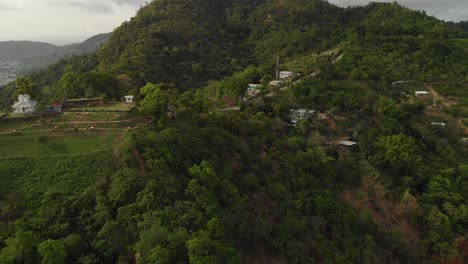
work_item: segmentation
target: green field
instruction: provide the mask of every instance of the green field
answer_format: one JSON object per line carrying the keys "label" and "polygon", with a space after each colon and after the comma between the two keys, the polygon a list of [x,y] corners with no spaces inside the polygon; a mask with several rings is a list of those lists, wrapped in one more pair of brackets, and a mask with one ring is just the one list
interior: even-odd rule
{"label": "green field", "polygon": [[129,110],[134,106],[130,104],[126,104],[118,103],[116,104],[115,104],[103,106],[89,107],[91,106],[81,107],[71,108],[68,110],[73,111],[77,110],[84,111],[127,111]]}
{"label": "green field", "polygon": [[[10,120],[0,120],[0,158],[19,157],[34,157],[83,154],[95,152],[101,150],[111,149],[115,142],[115,139],[129,127],[133,128],[142,123],[146,122],[146,118],[141,116],[139,112],[134,111],[130,113],[110,113],[104,112],[76,113],[72,112],[50,117],[40,118],[33,120],[20,119]],[[87,129],[93,126],[93,130]],[[12,133],[14,129],[17,133]]]}
{"label": "green field", "polygon": [[[63,132],[24,131],[23,131],[15,134],[6,134],[0,135],[0,158],[15,157],[35,157],[89,153],[107,149],[111,149],[115,142],[116,137],[122,132],[118,131],[85,131],[75,132],[71,131]],[[44,142],[39,140],[40,136],[44,137]]]}
{"label": "green field", "polygon": [[460,47],[465,49],[465,52],[468,52],[468,38],[464,38],[462,39],[453,39],[454,42],[456,46]]}

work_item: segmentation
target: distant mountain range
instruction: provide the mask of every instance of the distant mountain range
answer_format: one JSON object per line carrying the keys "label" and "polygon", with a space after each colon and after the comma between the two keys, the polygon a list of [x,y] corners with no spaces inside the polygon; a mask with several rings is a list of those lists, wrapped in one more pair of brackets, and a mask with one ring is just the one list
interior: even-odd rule
{"label": "distant mountain range", "polygon": [[49,43],[26,41],[10,41],[0,42],[0,86],[4,85],[15,80],[17,76],[26,75],[46,67],[66,57],[74,55],[81,55],[94,52],[96,50],[108,39],[109,34],[101,34],[94,36],[81,43],[62,46],[57,46]]}

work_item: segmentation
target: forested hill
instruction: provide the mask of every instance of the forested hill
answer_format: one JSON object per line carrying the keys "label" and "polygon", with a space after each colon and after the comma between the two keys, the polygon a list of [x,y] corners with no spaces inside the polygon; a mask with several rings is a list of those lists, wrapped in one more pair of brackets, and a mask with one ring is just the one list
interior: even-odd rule
{"label": "forested hill", "polygon": [[[461,35],[461,29],[396,4],[373,3],[367,6],[343,9],[320,0],[258,1],[228,1],[156,0],[143,7],[136,16],[115,30],[103,48],[91,56],[72,58],[53,66],[48,70],[33,76],[39,87],[50,86],[55,87],[62,76],[68,72],[78,75],[92,71],[105,76],[120,76],[132,85],[122,89],[129,90],[140,87],[147,82],[172,84],[183,90],[200,87],[210,80],[223,78],[252,64],[271,69],[278,50],[284,62],[314,52],[319,52],[341,44],[353,51],[357,49],[365,54],[359,55],[358,62],[364,64],[362,57],[372,52],[375,56],[405,56],[413,63],[430,67],[422,71],[429,75],[421,78],[441,79],[446,75],[439,72],[432,72],[436,66],[431,60],[442,55],[440,70],[449,71],[453,68],[459,68],[449,39]],[[400,73],[390,77],[397,79],[417,77],[415,72],[406,70],[407,65],[400,65]],[[98,87],[95,91],[82,91],[75,95],[101,94],[106,90],[112,90],[112,84],[107,88]],[[362,65],[364,75],[375,78],[370,65]],[[379,44],[383,41],[392,41],[396,46]],[[109,91],[113,95],[128,91]],[[349,68],[342,78],[353,73]],[[58,94],[46,94],[48,99]]]}
{"label": "forested hill", "polygon": [[88,39],[81,43],[73,44],[62,46],[58,46],[48,43],[28,41],[8,41],[0,42],[0,60],[21,60],[27,64],[33,64],[38,58],[43,59],[50,57],[50,62],[57,58],[63,58],[64,55],[90,53],[94,51],[107,40],[109,34],[99,34]]}
{"label": "forested hill", "polygon": [[18,76],[30,74],[37,71],[46,69],[50,65],[56,63],[62,59],[75,55],[82,55],[95,52],[108,38],[110,34],[99,34],[88,39],[81,43],[72,44],[63,46],[58,46],[47,43],[27,41],[8,41],[0,42],[0,85],[4,85],[12,81]]}
{"label": "forested hill", "polygon": [[[43,71],[0,88],[0,108],[10,109],[13,94],[28,93],[43,106],[64,98],[100,97],[111,104],[79,107],[52,119],[45,115],[33,122],[4,118],[0,124],[0,148],[7,146],[12,150],[33,145],[36,153],[68,153],[55,140],[73,138],[72,144],[85,145],[81,140],[109,130],[117,135],[104,145],[87,143],[92,152],[56,156],[18,157],[3,151],[0,160],[0,263],[192,263],[196,264],[311,263],[468,263],[468,42],[462,24],[447,23],[395,3],[372,3],[363,7],[340,8],[322,0],[154,0],[114,31],[102,48],[92,54],[65,59]],[[102,113],[127,94],[135,95],[136,109],[129,113]],[[292,78],[283,80],[283,86],[269,85],[278,69],[296,72]],[[261,84],[257,95],[246,95],[248,84]],[[417,97],[415,91],[426,90],[425,97]],[[135,117],[145,120],[143,125],[134,124]],[[123,129],[114,120],[127,124]]]}

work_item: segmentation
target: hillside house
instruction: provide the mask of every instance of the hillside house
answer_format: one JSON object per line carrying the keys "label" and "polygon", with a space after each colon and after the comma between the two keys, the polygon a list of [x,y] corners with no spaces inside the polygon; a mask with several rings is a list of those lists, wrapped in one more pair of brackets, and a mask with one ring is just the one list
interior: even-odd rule
{"label": "hillside house", "polygon": [[133,103],[134,96],[130,95],[126,95],[128,96],[124,96],[126,104],[127,103]]}
{"label": "hillside house", "polygon": [[50,105],[46,106],[46,111],[51,112],[61,113],[63,108],[63,104],[57,102],[55,103],[54,103]]}
{"label": "hillside house", "polygon": [[289,79],[293,78],[294,73],[290,71],[281,71],[279,74],[279,78],[282,79]]}
{"label": "hillside house", "polygon": [[426,97],[430,96],[430,93],[426,91],[415,91],[415,96],[418,97]]}
{"label": "hillside house", "polygon": [[440,127],[444,127],[447,125],[445,123],[441,122],[431,122],[430,124],[431,126]]}
{"label": "hillside house", "polygon": [[300,109],[291,109],[290,114],[290,118],[292,123],[295,124],[299,121],[301,120],[310,118],[315,112],[314,110]]}
{"label": "hillside house", "polygon": [[346,140],[342,141],[339,141],[338,144],[339,148],[342,150],[354,149],[357,145],[357,142],[350,141]]}
{"label": "hillside house", "polygon": [[37,105],[37,102],[30,99],[30,96],[26,94],[22,94],[18,96],[18,101],[14,103],[13,107],[12,105],[13,111],[14,113],[21,114],[26,114],[35,112],[35,109]]}
{"label": "hillside house", "polygon": [[284,82],[279,80],[272,80],[274,81],[270,81],[269,84],[271,86],[278,87],[282,87],[284,84]]}
{"label": "hillside house", "polygon": [[257,95],[260,91],[260,89],[264,86],[260,84],[249,84],[247,89],[247,93],[249,96],[253,96]]}

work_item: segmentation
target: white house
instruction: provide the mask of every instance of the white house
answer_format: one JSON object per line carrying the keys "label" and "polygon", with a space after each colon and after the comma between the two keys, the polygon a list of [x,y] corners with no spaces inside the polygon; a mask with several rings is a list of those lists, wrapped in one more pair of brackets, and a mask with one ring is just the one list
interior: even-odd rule
{"label": "white house", "polygon": [[260,84],[249,84],[247,90],[247,94],[251,96],[253,96],[257,95],[260,91],[260,89],[264,86]]}
{"label": "white house", "polygon": [[442,122],[431,122],[430,124],[431,126],[444,127],[446,126],[446,124]]}
{"label": "white house", "polygon": [[130,95],[126,95],[128,96],[124,96],[126,104],[127,103],[133,103],[134,96]]}
{"label": "white house", "polygon": [[12,105],[13,111],[15,113],[24,114],[28,113],[32,113],[35,112],[35,109],[37,105],[37,102],[30,99],[30,96],[26,94],[22,94],[18,96],[18,101],[14,103],[13,107]]}
{"label": "white house", "polygon": [[430,95],[430,93],[426,91],[415,91],[415,96],[418,97],[426,97]]}
{"label": "white house", "polygon": [[344,140],[346,141],[342,141],[338,142],[338,145],[344,147],[352,147],[358,144],[356,143],[358,142],[348,141]]}
{"label": "white house", "polygon": [[279,74],[279,78],[281,79],[285,79],[292,78],[294,74],[293,72],[289,71],[281,71]]}
{"label": "white house", "polygon": [[290,113],[291,122],[294,124],[303,119],[307,119],[310,118],[315,111],[314,110],[298,109],[297,110],[293,109],[292,109]]}

